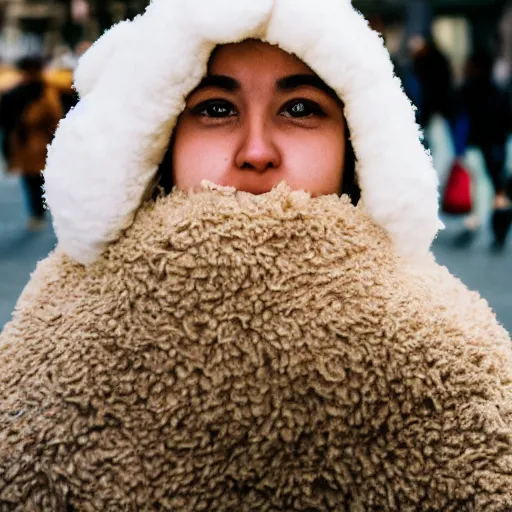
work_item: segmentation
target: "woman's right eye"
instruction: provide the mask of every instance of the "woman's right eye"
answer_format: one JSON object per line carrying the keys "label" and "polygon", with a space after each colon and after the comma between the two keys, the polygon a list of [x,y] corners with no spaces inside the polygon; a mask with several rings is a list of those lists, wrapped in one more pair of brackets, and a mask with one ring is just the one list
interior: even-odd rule
{"label": "woman's right eye", "polygon": [[201,103],[192,109],[192,114],[217,119],[230,117],[238,115],[235,107],[230,102],[222,100],[209,100]]}

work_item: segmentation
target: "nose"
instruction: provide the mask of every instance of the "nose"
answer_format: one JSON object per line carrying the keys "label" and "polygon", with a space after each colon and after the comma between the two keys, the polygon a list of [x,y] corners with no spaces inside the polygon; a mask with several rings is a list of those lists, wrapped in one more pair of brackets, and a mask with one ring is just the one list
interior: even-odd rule
{"label": "nose", "polygon": [[262,173],[270,169],[275,169],[279,167],[281,162],[281,158],[280,153],[273,139],[272,130],[263,119],[253,119],[243,132],[242,139],[235,161],[237,168],[244,170],[249,170]]}

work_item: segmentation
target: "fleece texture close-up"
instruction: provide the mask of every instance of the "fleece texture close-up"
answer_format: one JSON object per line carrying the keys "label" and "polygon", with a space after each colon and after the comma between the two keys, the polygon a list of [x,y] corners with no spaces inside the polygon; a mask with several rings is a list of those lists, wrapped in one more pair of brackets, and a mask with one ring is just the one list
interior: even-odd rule
{"label": "fleece texture close-up", "polygon": [[432,260],[409,264],[397,252],[389,235],[360,207],[354,207],[346,197],[328,196],[315,198],[282,185],[259,197],[206,184],[194,194],[176,192],[143,204],[130,228],[91,265],[82,266],[59,249],[38,267],[20,300],[13,318],[0,337],[0,511],[122,511],[227,512],[238,511],[401,511],[505,512],[512,510],[512,352],[509,338],[485,302]]}

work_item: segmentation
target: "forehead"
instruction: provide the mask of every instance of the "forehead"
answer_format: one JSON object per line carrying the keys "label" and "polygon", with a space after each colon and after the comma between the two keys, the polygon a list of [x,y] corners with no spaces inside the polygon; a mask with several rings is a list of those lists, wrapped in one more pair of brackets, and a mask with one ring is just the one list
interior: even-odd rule
{"label": "forehead", "polygon": [[314,72],[301,60],[297,57],[288,53],[276,46],[257,40],[248,40],[238,43],[218,46],[212,54],[208,68],[208,74],[220,75],[241,76],[248,73],[261,75],[262,74],[271,75],[314,74]]}

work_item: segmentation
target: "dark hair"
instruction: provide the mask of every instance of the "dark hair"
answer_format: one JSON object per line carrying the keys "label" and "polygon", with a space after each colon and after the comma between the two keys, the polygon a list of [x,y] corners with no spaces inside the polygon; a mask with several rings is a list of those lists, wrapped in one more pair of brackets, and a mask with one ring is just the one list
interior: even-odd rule
{"label": "dark hair", "polygon": [[466,62],[466,66],[471,69],[472,73],[477,76],[482,78],[491,79],[493,70],[494,58],[491,52],[481,48],[477,48],[469,57]]}
{"label": "dark hair", "polygon": [[18,60],[16,64],[19,70],[31,76],[30,80],[17,86],[12,93],[13,97],[9,106],[9,124],[11,124],[11,130],[16,129],[19,141],[24,145],[27,143],[30,129],[24,118],[24,114],[27,108],[41,98],[44,92],[44,84],[42,74],[44,63],[42,57],[35,55],[31,55]]}
{"label": "dark hair", "polygon": [[38,55],[30,55],[32,56],[27,56],[20,59],[16,62],[16,66],[18,70],[28,73],[36,74],[42,72],[44,68],[44,61],[42,57]]}
{"label": "dark hair", "polygon": [[345,147],[345,159],[343,172],[342,187],[339,195],[347,195],[350,197],[352,204],[356,206],[358,204],[361,197],[361,191],[358,182],[356,172],[356,164],[357,160],[350,136],[350,131],[347,126],[346,130]]}
{"label": "dark hair", "polygon": [[[357,205],[361,196],[361,192],[357,182],[356,169],[356,156],[351,142],[349,129],[347,127],[346,134],[345,165],[344,164],[342,185],[340,195],[346,194],[350,197],[353,204]],[[156,182],[155,195],[159,195],[162,192],[167,195],[172,191],[174,184],[173,180],[172,161],[172,157],[174,145],[174,132],[170,143],[162,161],[158,169]]]}

